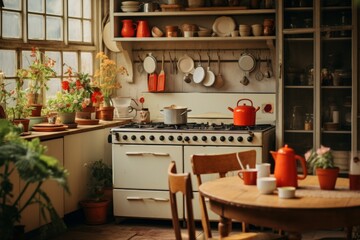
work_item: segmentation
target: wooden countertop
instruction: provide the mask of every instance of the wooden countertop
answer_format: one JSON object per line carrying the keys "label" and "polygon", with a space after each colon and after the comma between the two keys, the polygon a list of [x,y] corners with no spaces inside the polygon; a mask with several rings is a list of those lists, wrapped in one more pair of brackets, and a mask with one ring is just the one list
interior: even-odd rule
{"label": "wooden countertop", "polygon": [[48,132],[44,132],[30,131],[30,135],[23,136],[24,139],[40,138],[40,140],[47,140],[62,137],[68,135],[80,133],[90,131],[107,128],[112,127],[116,127],[130,122],[132,120],[124,119],[115,119],[112,121],[104,121],[100,120],[98,125],[79,125],[75,128],[69,128],[63,131]]}

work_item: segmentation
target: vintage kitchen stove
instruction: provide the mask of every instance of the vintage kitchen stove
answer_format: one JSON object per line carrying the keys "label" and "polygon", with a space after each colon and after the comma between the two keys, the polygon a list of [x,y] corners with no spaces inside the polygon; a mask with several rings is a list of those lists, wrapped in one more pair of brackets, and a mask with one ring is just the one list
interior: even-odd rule
{"label": "vintage kitchen stove", "polygon": [[[175,161],[179,172],[191,172],[190,156],[194,154],[219,154],[254,149],[257,153],[257,162],[268,162],[272,159],[269,155],[269,151],[275,149],[275,127],[269,124],[241,127],[223,123],[217,124],[191,122],[183,125],[167,125],[161,122],[154,122],[149,124],[131,123],[111,129],[114,194],[114,217],[129,217],[171,219],[168,190],[167,171],[170,161]],[[200,212],[198,206],[198,201],[195,201],[194,209],[195,219],[201,219]],[[195,198],[197,197],[197,189],[196,178],[192,179]],[[209,218],[216,220],[219,216],[214,215]],[[183,207],[179,211],[182,217]],[[215,178],[214,175],[208,178]]]}

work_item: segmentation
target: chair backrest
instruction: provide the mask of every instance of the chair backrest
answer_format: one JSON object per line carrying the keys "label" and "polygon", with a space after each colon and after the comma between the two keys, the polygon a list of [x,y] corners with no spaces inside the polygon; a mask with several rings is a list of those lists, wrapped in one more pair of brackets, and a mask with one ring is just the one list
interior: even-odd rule
{"label": "chair backrest", "polygon": [[177,173],[175,161],[172,161],[169,166],[168,173],[169,188],[170,198],[172,217],[173,228],[174,228],[176,240],[181,240],[182,238],[181,233],[180,222],[179,218],[176,197],[176,195],[179,191],[183,194],[185,201],[186,212],[188,236],[189,240],[196,240],[195,231],[195,226],[192,203],[193,195],[190,173]]}
{"label": "chair backrest", "polygon": [[[191,161],[193,173],[196,176],[199,187],[201,185],[202,181],[201,175],[218,173],[220,177],[225,177],[228,172],[235,171],[243,169],[242,168],[239,162],[240,160],[244,168],[248,165],[252,168],[254,168],[256,164],[256,150],[248,150],[246,151],[239,152],[220,154],[213,154],[191,155]],[[210,226],[209,219],[204,197],[200,195],[200,203],[201,213],[202,219],[201,219],[204,232],[207,240],[212,237]],[[243,223],[243,227],[245,226]]]}

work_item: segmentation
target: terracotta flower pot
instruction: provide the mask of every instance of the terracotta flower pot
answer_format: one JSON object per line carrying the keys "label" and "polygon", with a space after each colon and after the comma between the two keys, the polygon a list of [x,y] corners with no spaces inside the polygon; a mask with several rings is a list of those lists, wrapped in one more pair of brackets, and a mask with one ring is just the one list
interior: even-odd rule
{"label": "terracotta flower pot", "polygon": [[33,117],[37,117],[41,116],[41,112],[43,105],[39,104],[30,104],[30,107],[32,107],[32,111],[31,116]]}
{"label": "terracotta flower pot", "polygon": [[106,199],[107,200],[94,201],[90,200],[86,200],[79,202],[82,207],[84,212],[86,224],[93,225],[103,224],[107,222],[107,216],[108,206],[110,201]]}
{"label": "terracotta flower pot", "polygon": [[97,115],[98,119],[107,121],[111,121],[113,120],[114,112],[114,107],[110,106],[111,107],[100,107],[97,111]]}
{"label": "terracotta flower pot", "polygon": [[326,169],[318,168],[316,170],[316,174],[318,177],[319,181],[320,189],[327,190],[332,190],[335,188],[336,182],[339,172],[339,168],[337,167],[335,168]]}
{"label": "terracotta flower pot", "polygon": [[23,128],[23,132],[27,132],[29,131],[29,127],[30,119],[14,119],[13,122],[16,125],[22,124]]}
{"label": "terracotta flower pot", "polygon": [[66,124],[68,124],[75,123],[75,119],[76,113],[74,112],[70,112],[72,113],[58,113],[58,117],[60,118],[61,123]]}

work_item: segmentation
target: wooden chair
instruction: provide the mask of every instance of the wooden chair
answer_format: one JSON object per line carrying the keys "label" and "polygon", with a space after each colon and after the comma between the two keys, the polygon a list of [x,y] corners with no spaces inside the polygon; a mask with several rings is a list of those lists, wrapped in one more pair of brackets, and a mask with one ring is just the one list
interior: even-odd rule
{"label": "wooden chair", "polygon": [[[191,155],[191,161],[193,173],[197,177],[198,186],[202,185],[202,175],[209,174],[219,174],[219,178],[225,177],[228,172],[241,170],[242,169],[239,162],[240,161],[245,168],[248,164],[250,168],[255,168],[256,162],[256,150],[249,150],[245,151],[232,153],[204,155]],[[207,240],[212,237],[212,236],[208,214],[207,209],[205,202],[205,198],[200,194],[200,203],[201,213],[202,219],[201,219],[204,232]],[[246,224],[242,223],[243,233],[246,229]]]}
{"label": "wooden chair", "polygon": [[[172,217],[172,221],[175,234],[176,240],[182,240],[182,237],[180,224],[180,220],[178,216],[176,194],[180,192],[184,195],[186,212],[187,225],[187,239],[192,240],[196,240],[195,224],[194,219],[192,200],[193,200],[193,195],[191,179],[190,173],[177,173],[176,166],[174,161],[172,161],[169,166],[168,170],[169,190],[171,207]],[[228,237],[222,238],[222,240],[260,240],[281,239],[281,236],[273,234],[263,233],[259,233],[247,232],[245,233],[235,234]]]}

